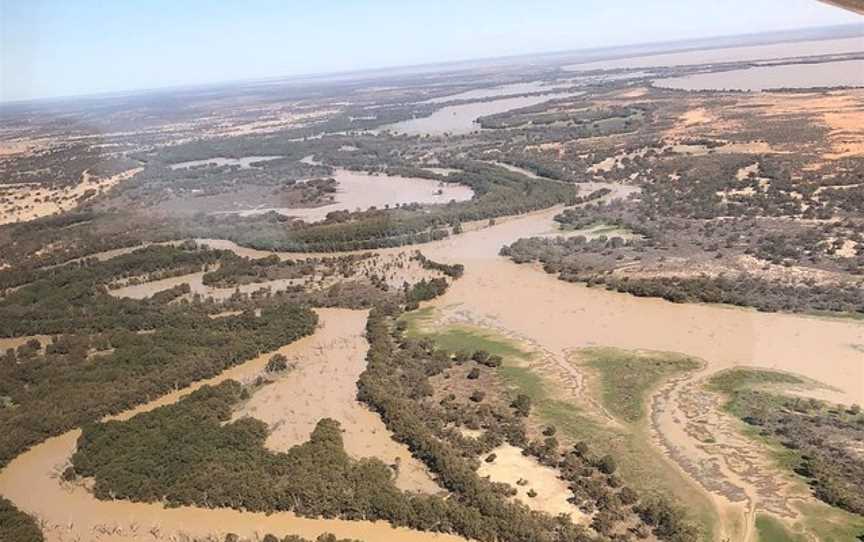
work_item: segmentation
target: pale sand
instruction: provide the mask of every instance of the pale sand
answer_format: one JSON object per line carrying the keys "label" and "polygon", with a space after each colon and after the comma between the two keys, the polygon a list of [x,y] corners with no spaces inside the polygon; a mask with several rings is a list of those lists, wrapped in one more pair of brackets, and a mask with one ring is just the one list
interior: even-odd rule
{"label": "pale sand", "polygon": [[759,115],[780,116],[792,114],[812,114],[822,121],[829,131],[828,141],[829,145],[823,157],[828,160],[864,155],[864,89],[852,89],[825,93],[819,93],[764,95],[757,99],[753,99],[748,102],[753,106],[760,105]]}
{"label": "pale sand", "polygon": [[[205,509],[193,507],[166,508],[158,504],[98,500],[81,485],[63,483],[59,477],[74,452],[80,430],[76,429],[35,446],[12,461],[0,474],[0,494],[10,500],[20,509],[38,518],[48,542],[94,541],[127,542],[146,540],[168,541],[186,540],[190,537],[224,536],[229,531],[251,539],[269,533],[280,535],[294,534],[313,539],[324,532],[331,532],[340,537],[358,538],[366,542],[388,542],[395,540],[414,542],[456,542],[464,538],[392,528],[389,524],[378,522],[308,519],[284,512],[269,515],[225,509]],[[313,335],[227,370],[218,376],[195,384],[109,418],[123,420],[164,405],[171,404],[205,384],[214,385],[229,379],[250,382],[260,375],[269,358],[278,351],[289,355],[313,346],[318,339]],[[324,323],[337,320],[347,311],[336,309],[322,309],[318,311]]]}
{"label": "pale sand", "polygon": [[244,294],[250,294],[261,289],[269,289],[274,292],[284,290],[291,286],[304,284],[306,278],[294,279],[278,279],[240,285],[228,288],[211,287],[203,284],[202,279],[204,271],[190,274],[131,285],[109,290],[109,294],[116,297],[122,297],[136,299],[143,299],[151,296],[156,293],[185,283],[190,285],[192,295],[199,294],[204,298],[212,298],[218,301],[226,300],[237,292]]}
{"label": "pale sand", "polygon": [[690,109],[681,116],[680,120],[684,127],[689,127],[702,125],[710,123],[716,120],[716,117],[709,112],[705,107],[699,107],[698,108]]}
{"label": "pale sand", "polygon": [[[89,190],[93,190],[97,193],[103,193],[109,190],[119,183],[130,178],[144,169],[136,168],[107,178],[95,178],[85,171],[80,182],[76,186],[59,189],[33,185],[21,186],[0,185],[0,225],[9,223],[22,222],[67,211],[78,206],[80,197]],[[4,204],[3,199],[8,200]]]}
{"label": "pale sand", "polygon": [[[211,298],[217,301],[225,301],[236,293],[249,294],[265,289],[274,292],[282,291],[295,286],[303,286],[306,291],[321,290],[343,281],[377,276],[392,289],[401,288],[405,282],[412,284],[417,282],[443,276],[439,271],[423,269],[418,261],[411,259],[411,251],[406,251],[404,247],[400,247],[386,254],[374,254],[370,257],[354,263],[352,268],[353,274],[347,277],[336,273],[326,275],[321,268],[312,275],[295,278],[267,280],[229,287],[217,287],[205,285],[202,281],[205,271],[122,286],[108,291],[111,296],[138,299],[144,299],[156,293],[185,283],[190,285],[190,293],[183,297],[189,298],[196,294],[204,298]],[[222,250],[233,250],[237,255],[257,259],[272,254],[268,252],[242,248],[228,241],[200,239],[199,244]],[[118,251],[109,251],[88,256],[107,259],[117,255]],[[280,257],[284,260],[289,259],[303,259],[304,254],[292,253],[290,257],[283,253]],[[121,253],[130,252],[136,248],[122,249]],[[321,257],[320,253],[309,257]]]}
{"label": "pale sand", "polygon": [[388,464],[399,463],[397,486],[404,490],[434,494],[443,490],[433,481],[424,464],[412,457],[406,446],[393,440],[379,416],[371,411],[356,399],[358,378],[365,369],[368,344],[364,337],[367,312],[342,309],[319,311],[319,328],[309,341],[287,347],[283,352],[297,367],[261,389],[235,414],[234,419],[247,416],[265,421],[272,430],[265,445],[272,450],[283,451],[307,441],[318,421],[324,417],[338,420],[342,426],[346,451],[354,458],[376,457]]}
{"label": "pale sand", "polygon": [[[548,513],[552,515],[568,514],[575,523],[589,523],[591,518],[566,500],[573,495],[566,482],[560,479],[556,470],[541,464],[534,458],[523,455],[521,449],[509,444],[505,444],[491,451],[497,456],[494,462],[482,461],[477,473],[482,477],[489,477],[492,481],[508,484],[517,490],[517,494],[514,498],[534,510]],[[528,480],[528,484],[520,486],[516,483],[522,479]],[[528,492],[533,489],[537,494],[534,498],[528,496]]]}
{"label": "pale sand", "polygon": [[0,158],[3,158],[13,156],[20,154],[31,153],[38,149],[45,147],[49,144],[49,140],[43,139],[16,138],[8,140],[0,141]]}
{"label": "pale sand", "polygon": [[28,336],[6,338],[0,338],[0,355],[5,354],[7,349],[14,349],[24,344],[31,339],[37,339],[41,344],[43,349],[53,341],[53,337],[48,335],[34,335]]}

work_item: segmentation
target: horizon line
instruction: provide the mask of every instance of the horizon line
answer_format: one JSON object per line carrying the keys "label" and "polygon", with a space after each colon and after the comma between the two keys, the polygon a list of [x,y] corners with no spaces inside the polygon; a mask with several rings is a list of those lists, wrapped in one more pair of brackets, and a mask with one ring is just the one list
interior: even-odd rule
{"label": "horizon line", "polygon": [[[689,48],[658,50],[602,58],[588,59],[572,62],[576,64],[672,53],[790,43],[801,41],[823,41],[848,38],[857,36],[827,36],[815,37],[793,36],[801,33],[823,31],[834,29],[845,30],[859,27],[864,30],[864,21],[860,22],[745,33],[715,35],[706,37],[661,41],[637,42],[619,45],[608,45],[592,47],[520,53],[500,56],[475,57],[437,62],[424,62],[413,64],[390,65],[358,69],[323,72],[311,72],[236,79],[223,79],[204,82],[133,88],[120,90],[87,92],[74,94],[6,100],[0,100],[0,108],[47,102],[57,102],[128,97],[174,91],[201,89],[247,84],[289,82],[294,79],[301,80],[356,75],[358,80],[365,74],[402,70],[451,66],[455,67],[461,64],[498,61],[503,62],[534,57],[545,57],[564,56],[583,53],[623,50],[630,48],[652,46],[657,47],[704,43],[704,47],[696,45]],[[722,40],[765,37],[765,42],[756,41],[734,45],[721,43],[713,45],[707,42]],[[384,78],[387,74],[381,74],[379,78]]]}

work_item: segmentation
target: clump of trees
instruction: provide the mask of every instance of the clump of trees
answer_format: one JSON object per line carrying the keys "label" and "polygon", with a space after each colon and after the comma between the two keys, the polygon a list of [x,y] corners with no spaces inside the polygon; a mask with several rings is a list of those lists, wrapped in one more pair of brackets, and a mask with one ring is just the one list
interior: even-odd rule
{"label": "clump of trees", "polygon": [[290,510],[305,516],[356,519],[387,519],[405,505],[405,499],[393,484],[393,474],[388,466],[376,459],[353,460],[345,453],[339,423],[328,418],[319,421],[308,442],[281,453],[270,453],[263,445],[268,432],[265,423],[247,417],[229,423],[233,405],[242,398],[244,388],[238,382],[228,381],[213,387],[205,386],[179,402],[138,416],[126,422],[108,422],[85,425],[72,461],[76,475],[95,478],[94,493],[99,498],[120,498],[138,501],[163,501],[173,505],[195,505],[259,511]]}
{"label": "clump of trees", "polygon": [[827,284],[789,283],[762,277],[754,273],[746,272],[725,275],[638,277],[609,273],[615,268],[617,259],[604,256],[633,247],[632,252],[638,255],[646,250],[643,245],[617,237],[588,240],[581,235],[568,238],[537,238],[521,239],[502,249],[501,253],[518,263],[541,262],[547,272],[557,274],[561,280],[605,286],[610,289],[642,297],[659,297],[676,303],[697,302],[717,303],[753,307],[763,311],[864,313],[864,290],[856,282],[838,282]]}
{"label": "clump of trees", "polygon": [[416,307],[419,302],[433,299],[443,294],[447,289],[448,285],[446,279],[440,278],[424,279],[412,285],[406,287],[405,292],[405,298],[408,305]]}
{"label": "clump of trees", "polygon": [[44,539],[40,529],[33,518],[16,509],[11,502],[0,496],[0,540],[14,542],[43,542]]}
{"label": "clump of trees", "polygon": [[781,384],[801,383],[800,379],[780,373],[748,373],[743,370],[717,374],[712,381],[713,388],[726,394],[728,398],[725,408],[746,423],[758,430],[760,434],[784,449],[795,460],[793,470],[808,481],[815,496],[829,504],[859,515],[864,515],[864,496],[860,489],[864,474],[864,460],[853,444],[864,440],[864,418],[859,407],[844,408],[821,401],[787,396],[757,389],[751,384],[762,382]]}
{"label": "clump of trees", "polygon": [[0,300],[0,330],[11,335],[56,334],[43,355],[35,344],[4,355],[0,364],[0,394],[18,407],[0,409],[0,428],[5,436],[0,443],[0,465],[37,442],[108,414],[119,412],[169,391],[215,375],[225,369],[289,343],[314,331],[318,316],[308,308],[276,299],[262,307],[258,317],[251,309],[236,315],[211,320],[203,304],[178,305],[155,301],[112,298],[105,290],[105,284],[116,277],[143,271],[171,269],[172,264],[200,266],[218,256],[216,251],[201,251],[172,247],[150,247],[100,263],[88,261],[42,271],[36,280]]}
{"label": "clump of trees", "polygon": [[429,270],[436,270],[441,272],[451,278],[456,279],[460,278],[464,272],[464,265],[460,264],[442,264],[429,259],[420,252],[416,250],[412,258],[420,263],[423,268]]}
{"label": "clump of trees", "polygon": [[265,367],[266,371],[271,373],[275,372],[279,372],[287,370],[289,366],[287,357],[280,353],[276,353],[268,361]]}

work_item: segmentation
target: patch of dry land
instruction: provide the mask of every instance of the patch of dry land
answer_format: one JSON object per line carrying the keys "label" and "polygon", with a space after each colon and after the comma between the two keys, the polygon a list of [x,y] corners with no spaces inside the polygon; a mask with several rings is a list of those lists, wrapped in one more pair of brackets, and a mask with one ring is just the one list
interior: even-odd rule
{"label": "patch of dry land", "polygon": [[136,168],[105,178],[97,178],[92,176],[86,171],[82,174],[81,181],[73,187],[53,188],[40,185],[20,184],[12,184],[0,185],[0,225],[10,223],[27,221],[59,213],[73,209],[85,200],[109,190],[119,183],[128,179],[144,169]]}
{"label": "patch of dry land", "polygon": [[[296,286],[302,286],[308,291],[325,289],[349,277],[324,272],[321,268],[313,274],[300,277],[257,281],[228,287],[217,287],[204,284],[203,277],[209,270],[152,280],[147,275],[116,281],[108,291],[111,296],[135,299],[144,299],[162,291],[185,284],[189,284],[190,292],[177,299],[192,299],[196,294],[205,299],[209,298],[218,301],[225,301],[237,294],[248,295],[263,290],[274,292],[283,291]],[[441,272],[424,269],[411,253],[400,248],[384,253],[370,253],[369,257],[355,263],[352,277],[377,276],[391,288],[401,288],[405,282],[412,283],[441,276]],[[307,257],[332,257],[338,254],[275,253],[241,247],[232,242],[223,240],[197,239],[200,245],[222,250],[230,250],[239,256],[256,259],[276,254],[283,260],[302,260]],[[96,254],[88,257],[106,259],[135,250],[140,247],[130,247]]]}
{"label": "patch of dry land", "polygon": [[[566,482],[559,478],[555,469],[540,464],[536,459],[524,455],[521,449],[509,444],[505,444],[493,450],[496,459],[491,462],[483,461],[478,471],[479,476],[487,477],[494,482],[505,483],[516,489],[517,495],[513,498],[535,510],[548,513],[554,516],[561,514],[569,515],[574,522],[581,523],[588,517],[567,500],[572,494]],[[533,497],[528,494],[532,491],[537,494]]]}
{"label": "patch of dry land", "polygon": [[[404,541],[409,542],[456,542],[464,539],[454,536],[397,529],[384,522],[375,522],[301,518],[289,513],[250,513],[227,509],[206,509],[194,507],[167,508],[159,504],[98,500],[81,484],[68,484],[59,477],[68,464],[81,432],[77,429],[45,441],[14,459],[0,474],[0,494],[13,502],[17,507],[39,519],[47,542],[93,541],[112,542],[202,539],[213,536],[223,539],[226,533],[235,533],[245,538],[258,539],[268,532],[282,536],[294,534],[313,539],[326,531],[342,537],[374,542]],[[365,352],[359,335],[366,312],[324,309],[319,311],[322,327],[315,334],[226,371],[214,378],[203,381],[111,418],[121,420],[174,402],[204,385],[214,385],[229,379],[250,383],[261,375],[269,358],[278,352],[298,361],[316,358],[315,350],[328,357],[333,337],[348,337],[343,353],[354,352],[354,368],[348,370],[357,373],[357,360]],[[381,431],[367,432],[376,425],[368,419],[361,422],[359,417],[373,414],[348,406],[340,410],[349,416],[341,420],[348,428],[364,422],[364,431],[345,434],[349,451],[379,450],[392,457],[404,453],[389,437],[381,421],[376,421]],[[311,400],[306,411],[312,417],[314,407],[325,409],[334,402],[331,396],[312,405],[311,397],[298,390],[299,396]],[[418,486],[424,482],[430,490],[436,486],[429,479],[421,483],[419,475],[402,477],[403,483]],[[318,380],[323,395],[331,383]],[[276,412],[268,407],[261,407],[265,415]],[[288,394],[287,389],[277,384],[275,389]],[[263,399],[256,395],[252,404]],[[357,416],[353,424],[350,416]]]}
{"label": "patch of dry land", "polygon": [[215,300],[224,301],[231,297],[236,293],[245,294],[250,294],[262,289],[269,289],[274,292],[284,290],[292,286],[301,285],[306,282],[306,278],[290,279],[278,279],[239,285],[234,287],[224,288],[213,287],[203,284],[204,271],[185,275],[127,285],[109,290],[110,294],[116,297],[122,297],[134,299],[144,299],[162,291],[184,284],[189,284],[191,290],[187,297],[197,294],[204,298],[211,298]]}
{"label": "patch of dry land", "polygon": [[[723,139],[725,134],[742,129],[742,118],[750,118],[747,124],[772,123],[791,117],[803,117],[828,130],[824,140],[812,142],[821,153],[824,160],[834,160],[864,155],[864,89],[847,89],[834,91],[783,93],[740,93],[731,101],[720,107],[705,108],[703,101],[694,94],[692,98],[685,98],[689,107],[666,134],[671,139],[712,137]],[[774,147],[763,141],[730,143],[710,150],[716,153],[751,153],[758,154],[799,151],[795,144],[785,144],[776,142]],[[692,154],[708,153],[708,149],[700,150],[699,145],[679,146],[681,152],[688,151]],[[853,74],[860,83],[864,85],[864,73]]]}

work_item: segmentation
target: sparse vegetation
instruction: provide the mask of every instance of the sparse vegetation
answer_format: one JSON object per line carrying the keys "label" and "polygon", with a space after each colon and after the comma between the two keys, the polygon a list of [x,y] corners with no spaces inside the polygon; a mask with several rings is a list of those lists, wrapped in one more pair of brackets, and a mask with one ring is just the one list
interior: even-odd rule
{"label": "sparse vegetation", "polygon": [[774,445],[782,448],[790,459],[789,466],[809,483],[815,496],[827,503],[864,517],[864,501],[858,488],[864,476],[864,463],[853,443],[864,440],[864,417],[853,408],[833,406],[821,401],[783,394],[783,386],[808,385],[806,381],[789,374],[747,369],[734,369],[719,374],[711,380],[709,387],[729,397],[725,407]]}
{"label": "sparse vegetation", "polygon": [[682,355],[667,353],[631,352],[606,348],[594,348],[581,350],[578,355],[585,360],[585,364],[593,369],[598,375],[602,400],[606,409],[621,420],[630,423],[634,423],[643,420],[648,393],[661,382],[673,376],[700,368],[700,362]]}

